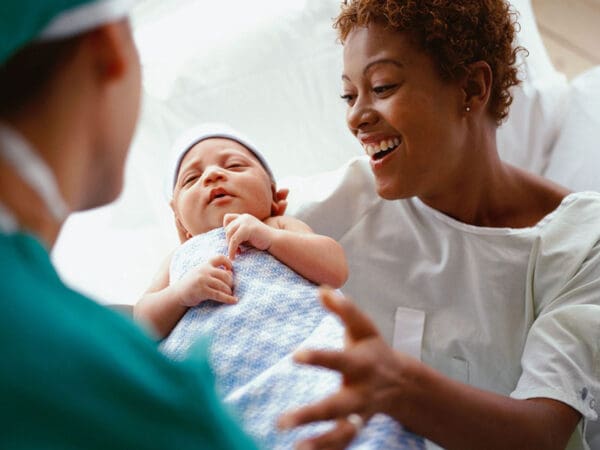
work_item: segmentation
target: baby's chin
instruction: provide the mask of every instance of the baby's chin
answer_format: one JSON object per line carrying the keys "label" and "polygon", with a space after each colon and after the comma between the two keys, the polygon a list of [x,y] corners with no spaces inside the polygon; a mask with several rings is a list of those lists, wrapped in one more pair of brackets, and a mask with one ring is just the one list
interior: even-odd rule
{"label": "baby's chin", "polygon": [[220,212],[212,218],[206,222],[202,223],[198,225],[196,234],[200,234],[205,233],[224,226],[224,222],[225,218],[228,214],[241,214],[237,210],[233,209],[229,210],[225,210]]}

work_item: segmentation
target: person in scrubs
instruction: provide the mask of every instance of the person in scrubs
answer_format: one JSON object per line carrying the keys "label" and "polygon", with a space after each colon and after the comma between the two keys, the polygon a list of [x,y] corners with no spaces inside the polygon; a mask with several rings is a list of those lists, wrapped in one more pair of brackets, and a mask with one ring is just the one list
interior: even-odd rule
{"label": "person in scrubs", "polygon": [[202,342],[193,347],[187,359],[175,364],[158,352],[154,341],[130,320],[105,308],[66,286],[60,279],[48,256],[69,213],[101,206],[114,200],[122,189],[125,160],[138,116],[140,100],[140,64],[127,16],[131,1],[51,0],[4,0],[0,8],[0,274],[0,300],[3,306],[0,315],[0,449],[166,449],[252,449],[256,447],[222,405],[214,391],[212,373],[207,362],[206,345]]}

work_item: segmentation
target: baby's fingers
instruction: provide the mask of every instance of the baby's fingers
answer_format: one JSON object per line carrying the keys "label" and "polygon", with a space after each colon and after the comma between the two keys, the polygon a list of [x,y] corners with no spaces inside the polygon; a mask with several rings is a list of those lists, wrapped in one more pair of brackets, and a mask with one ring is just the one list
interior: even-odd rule
{"label": "baby's fingers", "polygon": [[211,289],[209,293],[211,299],[218,302],[226,304],[235,304],[238,302],[238,298],[230,294],[228,294],[222,291],[214,289]]}
{"label": "baby's fingers", "polygon": [[223,218],[223,227],[227,227],[229,224],[240,216],[240,214],[234,213],[227,213],[229,214],[225,214]]}
{"label": "baby's fingers", "polygon": [[230,260],[234,260],[236,255],[238,251],[239,246],[241,245],[244,240],[240,232],[234,232],[228,239],[228,255],[230,259]]}
{"label": "baby's fingers", "polygon": [[229,270],[224,270],[220,268],[214,268],[210,273],[211,276],[215,281],[219,281],[229,288],[230,293],[233,286],[233,273]]}
{"label": "baby's fingers", "polygon": [[208,263],[212,266],[216,268],[222,267],[228,271],[232,271],[233,269],[233,265],[231,259],[224,255],[218,255],[209,259]]}

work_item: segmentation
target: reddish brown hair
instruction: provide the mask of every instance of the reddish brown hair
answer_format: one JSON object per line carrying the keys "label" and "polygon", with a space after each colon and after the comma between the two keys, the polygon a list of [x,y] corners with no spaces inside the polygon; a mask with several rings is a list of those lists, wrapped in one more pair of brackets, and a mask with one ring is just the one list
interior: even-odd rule
{"label": "reddish brown hair", "polygon": [[513,47],[517,23],[515,14],[506,0],[347,0],[342,3],[341,12],[335,20],[334,26],[342,43],[354,28],[367,26],[371,23],[376,22],[387,26],[394,30],[407,33],[417,46],[432,57],[442,77],[447,80],[456,80],[469,73],[469,65],[479,60],[487,62],[491,68],[493,77],[489,106],[489,112],[499,125],[507,115],[512,99],[510,88],[520,82],[516,65],[517,55],[520,51],[526,51],[521,47]]}

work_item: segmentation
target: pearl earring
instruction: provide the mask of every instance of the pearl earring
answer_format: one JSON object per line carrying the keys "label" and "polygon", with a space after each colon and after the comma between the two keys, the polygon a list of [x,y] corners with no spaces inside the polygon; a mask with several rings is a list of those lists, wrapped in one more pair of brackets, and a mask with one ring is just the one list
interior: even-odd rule
{"label": "pearl earring", "polygon": [[470,112],[471,110],[470,106],[466,106],[465,108],[466,112]]}

